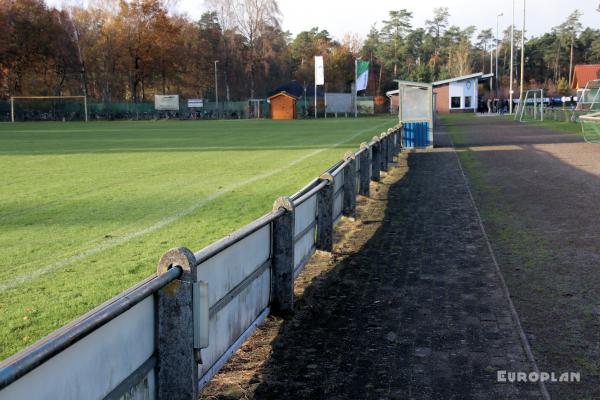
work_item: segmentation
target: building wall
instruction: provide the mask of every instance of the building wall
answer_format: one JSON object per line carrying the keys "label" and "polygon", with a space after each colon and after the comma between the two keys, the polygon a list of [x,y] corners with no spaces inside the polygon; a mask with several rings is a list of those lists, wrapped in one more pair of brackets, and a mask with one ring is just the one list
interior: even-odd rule
{"label": "building wall", "polygon": [[293,98],[283,95],[271,98],[270,108],[271,106],[271,118],[275,120],[285,120],[294,119],[295,115],[295,101]]}
{"label": "building wall", "polygon": [[[465,111],[474,111],[477,109],[478,99],[478,78],[473,78],[449,83],[448,106],[450,112],[457,110]],[[451,107],[451,101],[452,97],[460,97],[460,107],[455,108]],[[465,103],[465,99],[467,96],[471,96],[471,103],[469,107],[466,107]]]}
{"label": "building wall", "polygon": [[449,84],[443,84],[445,85],[438,86],[433,89],[433,92],[436,93],[435,100],[436,98],[436,112],[441,114],[445,114],[449,113]]}

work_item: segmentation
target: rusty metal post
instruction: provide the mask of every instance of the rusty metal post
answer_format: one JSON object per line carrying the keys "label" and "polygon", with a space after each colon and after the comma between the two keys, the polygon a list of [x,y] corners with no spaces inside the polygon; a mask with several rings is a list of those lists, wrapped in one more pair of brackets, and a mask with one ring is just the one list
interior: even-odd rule
{"label": "rusty metal post", "polygon": [[344,216],[354,218],[355,215],[357,190],[356,185],[356,158],[354,152],[349,151],[344,156],[344,160],[349,162],[348,163],[345,168],[344,172],[343,195],[343,203],[342,212]]}
{"label": "rusty metal post", "polygon": [[295,211],[293,203],[288,197],[280,197],[275,202],[273,206],[273,211],[284,210],[284,214],[273,221],[273,251],[272,274],[272,309],[274,313],[281,315],[291,312],[293,310],[294,298],[293,290],[294,272],[294,239]]}
{"label": "rusty metal post", "polygon": [[160,290],[157,294],[157,326],[156,330],[157,354],[157,399],[192,400],[198,400],[198,371],[199,353],[194,350],[193,295],[193,284],[196,279],[196,261],[193,253],[188,248],[178,248],[170,250],[162,256],[158,265],[157,274],[161,274],[175,266],[181,267],[183,272],[180,278],[172,282]]}
{"label": "rusty metal post", "polygon": [[329,183],[319,191],[317,197],[317,228],[316,249],[322,251],[331,252],[333,248],[333,220],[334,192],[333,176],[329,173],[325,173],[320,176],[320,180],[325,180]]}

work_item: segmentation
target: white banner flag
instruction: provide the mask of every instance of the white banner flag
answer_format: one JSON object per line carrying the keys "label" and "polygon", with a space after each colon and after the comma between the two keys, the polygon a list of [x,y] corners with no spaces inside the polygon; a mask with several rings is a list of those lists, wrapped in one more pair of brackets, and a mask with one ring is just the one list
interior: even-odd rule
{"label": "white banner flag", "polygon": [[324,85],[324,68],[323,57],[321,56],[315,56],[315,85]]}

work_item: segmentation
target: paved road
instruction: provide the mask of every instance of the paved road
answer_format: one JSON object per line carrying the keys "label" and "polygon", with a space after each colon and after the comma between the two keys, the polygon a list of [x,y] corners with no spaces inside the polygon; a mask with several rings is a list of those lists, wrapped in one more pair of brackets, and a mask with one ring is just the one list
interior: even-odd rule
{"label": "paved road", "polygon": [[553,399],[600,399],[600,236],[598,226],[600,219],[600,145],[585,143],[579,135],[557,132],[545,128],[494,118],[472,118],[450,120],[448,126],[456,142],[493,247],[540,369],[551,372],[580,372],[581,383],[549,383],[548,388]]}
{"label": "paved road", "polygon": [[360,228],[345,233],[344,244],[336,248],[332,268],[325,270],[306,287],[293,317],[270,327],[275,330],[267,359],[249,381],[234,380],[250,367],[252,354],[263,352],[269,327],[259,333],[263,338],[244,347],[212,387],[207,388],[206,398],[306,399],[542,399],[538,384],[497,383],[497,370],[532,371],[521,343],[474,208],[455,153],[442,133],[435,140],[444,147],[431,151],[408,154],[403,167],[394,168],[372,200],[380,206],[363,208],[359,214]]}

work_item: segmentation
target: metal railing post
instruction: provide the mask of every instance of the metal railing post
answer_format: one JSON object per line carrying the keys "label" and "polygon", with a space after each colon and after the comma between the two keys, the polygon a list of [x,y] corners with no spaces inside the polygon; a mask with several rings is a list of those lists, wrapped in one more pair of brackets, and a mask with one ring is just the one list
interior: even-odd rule
{"label": "metal railing post", "polygon": [[322,251],[331,252],[333,248],[333,229],[334,183],[333,185],[334,177],[329,173],[325,173],[320,176],[320,180],[327,180],[329,183],[318,192],[317,201],[317,230],[316,249]]}
{"label": "metal railing post", "polygon": [[183,272],[180,278],[168,284],[157,293],[156,335],[157,351],[157,399],[198,400],[198,365],[200,361],[199,350],[194,349],[193,286],[196,279],[196,262],[193,252],[186,248],[177,248],[170,250],[161,257],[157,269],[157,274],[161,274],[175,266],[181,267]]}
{"label": "metal railing post", "polygon": [[294,302],[293,286],[294,276],[294,241],[295,211],[293,203],[289,197],[280,197],[275,202],[273,206],[273,211],[284,210],[283,214],[273,221],[273,250],[272,273],[272,308],[273,312],[281,315],[292,311]]}
{"label": "metal railing post", "polygon": [[371,150],[367,143],[363,142],[359,147],[364,150],[359,155],[360,159],[359,184],[359,194],[365,196],[369,196],[370,192],[370,180],[371,176],[370,172],[371,166]]}
{"label": "metal railing post", "polygon": [[381,156],[381,151],[380,140],[378,136],[373,137],[374,144],[371,146],[372,154],[372,161],[371,180],[376,181],[380,180]]}
{"label": "metal railing post", "polygon": [[349,162],[348,163],[345,168],[344,172],[343,195],[343,203],[342,212],[344,216],[353,218],[355,216],[356,202],[356,158],[354,152],[349,151],[344,156],[344,160]]}

